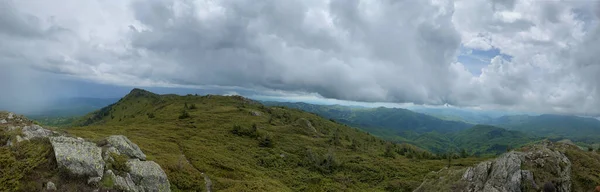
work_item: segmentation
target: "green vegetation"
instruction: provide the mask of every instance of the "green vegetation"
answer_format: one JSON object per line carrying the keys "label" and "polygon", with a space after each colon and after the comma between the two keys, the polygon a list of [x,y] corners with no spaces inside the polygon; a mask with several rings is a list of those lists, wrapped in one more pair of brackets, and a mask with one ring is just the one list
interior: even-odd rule
{"label": "green vegetation", "polygon": [[452,138],[458,147],[465,150],[465,153],[473,153],[477,155],[493,154],[495,155],[510,151],[511,148],[517,148],[536,140],[537,139],[517,131],[512,131],[488,125],[478,125],[458,133]]}
{"label": "green vegetation", "polygon": [[51,145],[47,139],[41,140],[35,140],[22,142],[16,145],[14,149],[11,149],[7,147],[0,147],[0,191],[35,191],[41,189],[40,183],[35,183],[34,181],[42,179],[49,179],[57,175],[55,168],[55,164]]}
{"label": "green vegetation", "polygon": [[421,147],[438,154],[446,154],[450,152],[464,152],[459,156],[469,156],[473,155],[482,156],[492,156],[506,152],[508,149],[518,147],[537,139],[517,131],[508,131],[504,129],[496,127],[480,125],[474,126],[467,123],[455,121],[447,121],[423,114],[410,111],[405,109],[391,108],[360,108],[335,105],[328,106],[322,105],[315,105],[303,103],[294,103],[262,102],[268,105],[272,105],[276,106],[280,105],[304,110],[318,114],[330,119],[333,122],[339,122],[361,128],[361,129],[381,138],[394,142],[401,143],[409,143]]}
{"label": "green vegetation", "polygon": [[527,116],[529,115],[516,115],[512,116],[504,116],[488,122],[490,124],[509,129],[510,130],[516,130],[533,135],[538,136],[551,138],[554,141],[565,139],[569,139],[574,141],[588,144],[600,142],[600,123],[597,119],[573,116],[553,115]]}
{"label": "green vegetation", "polygon": [[[399,144],[388,142],[356,129],[298,110],[279,107],[267,107],[239,96],[194,96],[158,95],[142,90],[136,89],[117,103],[90,114],[79,120],[67,131],[72,134],[97,141],[109,135],[118,134],[124,135],[137,144],[146,154],[148,159],[157,162],[166,171],[174,191],[204,191],[203,172],[212,180],[214,190],[221,191],[404,191],[410,191],[418,186],[427,173],[446,167],[448,163],[444,156],[435,155],[417,147],[407,144]],[[470,166],[482,160],[481,158],[460,158],[455,154],[456,158],[451,161],[453,167]],[[182,109],[187,103],[189,118],[179,119]],[[153,114],[153,118],[148,117],[149,112]],[[197,109],[189,109],[193,104]]]}

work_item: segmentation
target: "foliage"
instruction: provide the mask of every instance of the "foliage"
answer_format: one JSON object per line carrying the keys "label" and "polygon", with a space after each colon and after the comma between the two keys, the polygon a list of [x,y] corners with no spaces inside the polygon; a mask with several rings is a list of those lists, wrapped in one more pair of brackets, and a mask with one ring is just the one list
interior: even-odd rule
{"label": "foliage", "polygon": [[15,148],[11,149],[7,147],[0,147],[0,191],[40,191],[42,187],[30,182],[45,178],[49,178],[56,174],[53,157],[53,152],[50,144],[47,139],[34,139],[36,140],[26,141],[16,144]]}
{"label": "foliage", "polygon": [[177,118],[182,119],[189,118],[190,117],[189,113],[185,110],[184,109],[181,113],[181,115]]}
{"label": "foliage", "polygon": [[127,163],[128,159],[129,159],[127,155],[123,154],[110,153],[111,161],[110,159],[107,163],[107,167],[112,170],[116,171],[117,175],[119,173],[125,173],[130,171],[126,163]]}

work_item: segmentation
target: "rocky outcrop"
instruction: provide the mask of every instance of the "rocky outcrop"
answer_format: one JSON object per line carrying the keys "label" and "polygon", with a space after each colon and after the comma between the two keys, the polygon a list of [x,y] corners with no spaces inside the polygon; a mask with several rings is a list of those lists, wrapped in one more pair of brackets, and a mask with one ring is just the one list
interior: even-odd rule
{"label": "rocky outcrop", "polygon": [[107,140],[109,147],[113,147],[115,148],[122,154],[128,155],[131,158],[136,158],[141,160],[145,160],[146,156],[136,144],[132,142],[126,137],[122,135],[112,135],[107,138]]}
{"label": "rocky outcrop", "polygon": [[37,125],[33,124],[35,125],[25,126],[22,129],[23,139],[28,140],[35,138],[46,138],[54,134],[53,133],[53,132],[49,130],[45,129],[38,125]]}
{"label": "rocky outcrop", "polygon": [[[22,116],[17,116],[11,113],[0,112],[0,117],[10,119],[0,127],[13,134],[6,143],[10,147],[17,143],[28,140],[39,139],[48,139],[53,149],[59,172],[67,174],[69,178],[73,177],[87,182],[82,182],[86,187],[100,189],[115,189],[121,191],[144,192],[170,192],[170,183],[165,173],[159,165],[152,161],[146,161],[146,156],[136,144],[132,142],[126,137],[122,135],[113,135],[106,138],[101,145],[78,138],[68,137],[34,124]],[[51,182],[45,183],[46,191],[57,190],[55,184]],[[113,158],[113,153],[120,156]]]}
{"label": "rocky outcrop", "polygon": [[124,191],[137,192],[139,191],[137,186],[136,185],[133,181],[129,173],[126,173],[124,177],[122,176],[115,175],[113,171],[112,170],[108,170],[105,174],[106,179],[112,181],[114,189],[120,190]]}
{"label": "rocky outcrop", "polygon": [[91,177],[102,177],[104,172],[104,167],[105,163],[103,160],[101,155],[102,151],[95,143],[87,142],[82,139],[78,139],[62,136],[57,137],[51,137],[50,141],[53,147],[57,163],[62,168],[68,171],[69,174],[80,177],[84,176]]}
{"label": "rocky outcrop", "polygon": [[465,172],[462,179],[467,181],[468,184],[466,188],[467,191],[482,191],[497,192],[520,191],[522,178],[521,167],[522,160],[524,156],[522,153],[516,152],[513,151],[505,154],[494,160],[481,163],[474,167],[469,167]]}
{"label": "rocky outcrop", "polygon": [[[502,155],[495,159],[479,163],[475,166],[464,169],[461,177],[451,177],[452,172],[447,170],[434,173],[433,179],[427,180],[418,188],[414,191],[428,191],[432,189],[446,188],[450,191],[457,191],[474,192],[478,191],[495,192],[517,192],[533,190],[534,191],[540,191],[542,186],[547,182],[551,182],[558,192],[567,192],[571,191],[571,162],[561,150],[562,145],[570,145],[565,143],[552,143],[544,140],[544,142],[524,148],[519,151],[513,151]],[[448,186],[435,186],[443,183],[452,183]]]}
{"label": "rocky outcrop", "polygon": [[152,161],[141,161],[137,159],[127,161],[127,165],[130,170],[131,177],[141,190],[146,191],[155,192],[162,191],[170,191],[170,184],[167,177],[165,173],[158,164]]}

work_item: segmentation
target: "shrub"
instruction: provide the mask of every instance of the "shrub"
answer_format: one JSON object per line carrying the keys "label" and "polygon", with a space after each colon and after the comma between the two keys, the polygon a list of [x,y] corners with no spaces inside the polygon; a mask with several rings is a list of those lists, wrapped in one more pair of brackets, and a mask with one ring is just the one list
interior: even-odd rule
{"label": "shrub", "polygon": [[185,110],[184,109],[179,117],[179,119],[183,119],[188,118],[190,117],[189,113]]}
{"label": "shrub", "polygon": [[128,159],[127,155],[121,154],[121,155],[114,153],[110,153],[110,155],[112,158],[113,159],[109,161],[108,167],[115,171],[117,172],[115,173],[123,173],[128,172],[130,171],[126,164],[128,160]]}
{"label": "shrub", "polygon": [[261,147],[265,147],[272,148],[273,146],[274,145],[272,140],[270,136],[268,135],[266,136],[260,140],[259,145]]}
{"label": "shrub", "polygon": [[256,138],[260,135],[258,135],[258,130],[256,124],[253,124],[251,128],[244,128],[239,125],[234,125],[231,131],[231,133],[232,133],[239,136],[248,136],[252,138]]}
{"label": "shrub", "polygon": [[155,117],[154,113],[147,113],[148,118],[155,118]]}
{"label": "shrub", "polygon": [[189,107],[189,109],[197,109],[196,105],[195,104],[191,104]]}

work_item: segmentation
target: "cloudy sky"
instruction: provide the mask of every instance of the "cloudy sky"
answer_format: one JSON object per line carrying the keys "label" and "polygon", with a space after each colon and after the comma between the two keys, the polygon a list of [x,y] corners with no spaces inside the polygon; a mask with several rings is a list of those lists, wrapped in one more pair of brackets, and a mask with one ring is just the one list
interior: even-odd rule
{"label": "cloudy sky", "polygon": [[153,0],[147,1],[125,0],[0,0],[0,106],[30,106],[51,98],[80,96],[110,97],[121,96],[131,87],[199,89],[287,98],[308,98],[340,101],[423,104],[588,115],[600,115],[600,31],[598,24],[600,13],[600,3],[595,1],[489,0],[418,0]]}

